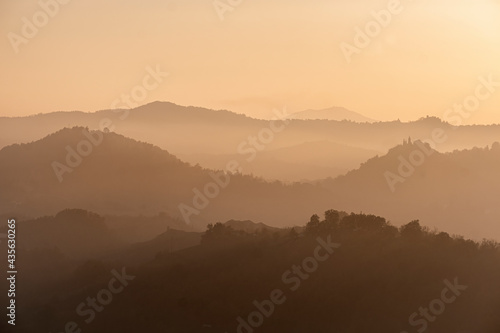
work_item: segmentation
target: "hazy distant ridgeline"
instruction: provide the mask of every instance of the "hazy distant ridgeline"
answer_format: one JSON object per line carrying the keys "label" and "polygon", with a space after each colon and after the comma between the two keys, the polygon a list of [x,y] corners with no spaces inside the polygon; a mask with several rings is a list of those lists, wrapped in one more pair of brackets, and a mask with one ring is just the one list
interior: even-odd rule
{"label": "hazy distant ridgeline", "polygon": [[[269,121],[255,119],[228,111],[217,111],[196,107],[185,107],[166,102],[156,102],[129,110],[105,110],[92,113],[74,112],[57,112],[26,117],[0,118],[0,146],[16,143],[26,143],[38,139],[65,127],[86,126],[92,129],[100,129],[99,123],[104,119],[109,119],[116,132],[135,139],[151,143],[177,154],[207,153],[214,154],[236,154],[237,146],[250,135],[256,135],[262,128],[269,127]],[[453,127],[434,118],[429,118],[409,123],[394,122],[358,123],[343,121],[321,120],[291,120],[285,131],[281,132],[265,149],[271,149],[295,146],[307,142],[326,141],[383,152],[400,143],[401,138],[410,136],[416,139],[426,139],[431,137],[432,130],[439,126],[448,129]],[[440,151],[486,145],[496,140],[500,140],[499,125],[483,126],[460,126],[456,130],[445,133],[451,137],[439,149]]]}
{"label": "hazy distant ridgeline", "polygon": [[328,141],[317,141],[315,142],[307,142],[293,146],[259,152],[255,159],[247,161],[244,155],[234,154],[217,155],[213,154],[176,154],[181,160],[194,164],[198,163],[204,167],[215,169],[223,169],[229,160],[240,160],[244,173],[262,177],[268,180],[297,181],[308,181],[337,176],[357,167],[366,160],[380,154],[376,151],[339,144]]}
{"label": "hazy distant ridgeline", "polygon": [[[156,102],[130,110],[106,110],[93,113],[73,112],[59,112],[19,118],[0,118],[0,147],[16,143],[33,141],[66,127],[79,126],[87,126],[91,129],[100,129],[104,123],[113,131],[134,139],[154,144],[176,155],[181,155],[189,161],[208,168],[220,167],[226,156],[238,154],[243,163],[250,158],[249,145],[238,148],[249,136],[257,136],[260,131],[270,125],[270,121],[254,119],[227,111],[217,111],[195,107],[185,107],[165,102]],[[500,140],[500,125],[454,127],[435,118],[428,118],[408,123],[394,122],[358,123],[347,121],[319,120],[290,120],[285,129],[274,136],[273,140],[264,147],[265,154],[260,152],[256,159],[242,171],[246,174],[253,173],[268,179],[293,180],[314,179],[323,178],[329,171],[336,175],[356,167],[364,160],[384,152],[400,143],[401,138],[410,136],[415,139],[431,139],[434,128],[442,128],[448,137],[446,141],[435,148],[441,152],[487,145]],[[308,160],[299,156],[302,144],[315,142],[330,143],[329,151],[340,149],[335,162],[330,154],[323,159]],[[280,150],[284,148],[297,151],[293,158],[282,158]],[[348,155],[357,155],[362,158],[347,158],[340,152],[349,150]],[[367,153],[372,151],[371,156],[357,154],[360,149]],[[316,149],[319,156],[324,147]],[[283,118],[295,116],[283,114]]]}
{"label": "hazy distant ridgeline", "polygon": [[376,120],[366,117],[360,114],[341,107],[334,107],[326,109],[318,110],[308,110],[297,112],[292,114],[287,118],[294,119],[299,119],[306,120],[311,119],[313,120],[318,119],[322,119],[338,121],[348,120],[350,121],[363,123],[366,122],[371,123],[376,122]]}

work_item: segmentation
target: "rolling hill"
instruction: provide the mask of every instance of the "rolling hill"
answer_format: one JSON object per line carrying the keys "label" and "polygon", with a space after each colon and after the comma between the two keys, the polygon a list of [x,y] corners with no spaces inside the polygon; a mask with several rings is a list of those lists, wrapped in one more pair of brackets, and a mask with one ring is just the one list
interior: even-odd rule
{"label": "rolling hill", "polygon": [[[51,332],[59,331],[65,322],[64,318],[72,318],[80,328],[94,332],[125,331],[160,331],[194,333],[254,332],[249,323],[260,332],[369,332],[412,332],[425,327],[430,332],[466,332],[497,333],[500,321],[496,313],[500,300],[498,281],[500,276],[498,244],[485,242],[479,243],[442,233],[427,232],[415,221],[397,229],[381,217],[359,214],[349,214],[332,222],[320,221],[317,228],[310,228],[300,235],[247,234],[220,227],[217,233],[205,233],[203,243],[175,252],[160,252],[151,260],[139,265],[122,267],[119,262],[95,261],[79,265],[71,275],[59,277],[57,288],[40,288],[35,294],[28,291],[30,285],[20,289],[20,316],[27,319],[19,323],[20,332],[39,330]],[[87,317],[75,316],[75,309],[85,299],[106,290],[117,269],[126,273],[125,288],[105,310],[104,314],[97,313],[94,321],[84,321]],[[428,322],[422,319],[442,300],[446,301]],[[157,239],[162,246],[169,243],[162,236]],[[23,280],[38,280],[38,276],[23,276]]]}
{"label": "rolling hill", "polygon": [[497,174],[500,169],[500,144],[495,143],[490,147],[444,153],[439,153],[423,143],[417,141],[412,143],[397,146],[391,149],[386,155],[374,157],[366,162],[359,168],[337,178],[324,181],[323,185],[334,193],[337,208],[348,211],[361,211],[384,215],[397,224],[408,219],[420,219],[425,225],[472,237],[476,239],[487,238],[500,239],[500,211],[497,204],[500,191],[500,179]]}
{"label": "rolling hill", "polygon": [[[57,112],[26,117],[0,117],[0,147],[21,143],[28,143],[51,134],[65,127],[86,126],[93,130],[109,130],[133,139],[150,143],[168,151],[175,155],[191,155],[200,156],[199,160],[193,159],[189,162],[204,164],[203,155],[238,155],[241,164],[249,157],[249,137],[257,137],[270,129],[274,124],[268,120],[255,119],[228,111],[221,110],[217,111],[198,107],[187,107],[165,102],[155,102],[129,110],[104,110],[90,113],[78,112]],[[276,152],[283,148],[295,149],[293,147],[313,142],[330,142],[355,148],[379,152],[384,152],[399,144],[402,138],[410,136],[415,139],[426,140],[430,139],[434,130],[441,129],[446,133],[446,140],[436,147],[437,151],[445,152],[457,149],[470,149],[476,146],[483,147],[500,140],[500,125],[481,126],[477,125],[455,127],[432,116],[411,122],[391,121],[393,122],[360,123],[347,121],[287,119],[284,129],[274,134],[271,139],[265,139],[262,150],[258,150],[258,158],[264,152]],[[316,179],[310,176],[315,172],[322,174],[327,171],[322,167],[330,158],[326,156],[319,164],[305,169],[302,164],[284,164],[277,159],[273,168],[290,170],[287,180],[293,179]],[[271,176],[262,171],[270,164],[266,163],[263,167],[247,172],[267,178]],[[338,157],[338,165],[333,166],[338,170],[344,169],[342,159]],[[290,115],[284,110],[279,110],[279,117],[285,118]],[[283,123],[274,123],[280,127]]]}
{"label": "rolling hill", "polygon": [[[53,215],[66,208],[80,208],[103,215],[156,216],[163,212],[178,223],[187,223],[192,230],[199,230],[209,223],[231,220],[254,220],[275,227],[303,225],[311,209],[321,211],[333,206],[344,211],[365,212],[387,216],[396,226],[414,219],[420,219],[424,225],[444,229],[476,239],[487,238],[500,239],[498,200],[500,185],[498,174],[500,163],[499,143],[490,147],[444,153],[440,153],[417,141],[390,149],[386,155],[373,157],[345,175],[311,183],[282,184],[240,174],[235,167],[227,173],[189,165],[167,152],[153,145],[139,142],[114,133],[92,132],[94,136],[103,135],[102,143],[94,147],[91,153],[69,169],[59,168],[61,183],[54,170],[54,162],[63,165],[70,154],[69,162],[78,162],[70,152],[77,147],[84,148],[81,142],[87,140],[82,127],[59,131],[41,140],[27,144],[9,146],[0,150],[0,215],[36,217],[43,215]],[[403,160],[415,159],[415,151],[424,157],[419,166],[401,166]],[[412,169],[409,175],[400,176],[397,168]]]}
{"label": "rolling hill", "polygon": [[[246,220],[258,220],[268,224],[283,225],[283,223],[302,224],[308,219],[308,210],[312,208],[323,209],[331,204],[329,191],[319,186],[304,184],[285,185],[278,182],[271,183],[252,177],[230,172],[218,172],[191,166],[167,152],[153,145],[139,142],[114,133],[86,132],[84,128],[75,127],[71,129],[64,129],[35,142],[5,147],[0,152],[0,185],[3,190],[0,194],[0,215],[11,216],[31,216],[52,215],[66,208],[79,208],[95,212],[101,215],[157,215],[161,212],[196,227],[203,227],[208,223],[233,219]],[[103,139],[98,145],[90,144],[88,135]]]}

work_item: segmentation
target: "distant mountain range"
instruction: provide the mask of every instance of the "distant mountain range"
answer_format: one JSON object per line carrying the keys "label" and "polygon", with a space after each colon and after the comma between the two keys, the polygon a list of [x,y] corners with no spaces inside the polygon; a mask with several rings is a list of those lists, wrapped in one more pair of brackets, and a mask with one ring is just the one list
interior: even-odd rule
{"label": "distant mountain range", "polygon": [[[66,127],[81,126],[108,131],[153,144],[193,164],[208,168],[220,168],[231,159],[237,159],[244,173],[270,180],[274,179],[288,182],[314,180],[342,174],[369,158],[382,154],[400,143],[402,138],[410,136],[415,139],[430,140],[435,130],[442,130],[447,139],[437,145],[436,149],[441,152],[485,146],[500,140],[500,125],[455,127],[436,118],[424,118],[414,122],[364,122],[325,120],[307,120],[287,119],[289,115],[282,109],[280,117],[286,118],[287,123],[255,119],[228,111],[217,111],[196,107],[186,107],[164,102],[156,102],[130,110],[105,110],[92,113],[74,112],[58,112],[27,117],[0,118],[0,148],[11,144],[32,142]],[[277,125],[282,129],[267,140],[261,135]],[[342,108],[324,111],[331,114],[345,114]],[[308,158],[303,158],[297,153],[306,151]],[[248,138],[258,138],[257,143],[250,143]],[[267,143],[262,144],[259,134]],[[248,162],[254,152],[255,158]],[[257,150],[252,144],[259,145]],[[312,112],[304,111],[306,115]]]}
{"label": "distant mountain range", "polygon": [[[270,121],[255,119],[228,111],[217,111],[196,107],[186,107],[166,102],[155,102],[130,110],[107,110],[91,113],[77,112],[57,112],[26,117],[0,117],[0,147],[18,143],[27,143],[48,135],[65,127],[84,126],[93,129],[107,129],[125,136],[154,144],[175,154],[236,154],[238,146],[250,136],[255,136],[262,130],[270,127]],[[415,139],[427,140],[431,138],[433,130],[440,127],[446,134],[448,139],[436,148],[440,151],[449,151],[487,145],[500,140],[500,125],[476,125],[455,127],[434,117],[427,117],[417,121],[404,123],[399,121],[370,123],[360,123],[340,121],[314,120],[289,120],[285,130],[276,134],[273,140],[265,145],[265,150],[290,147],[309,142],[324,141],[382,152],[386,151],[401,142],[402,138],[410,136]],[[285,110],[280,110],[283,119],[288,116]]]}
{"label": "distant mountain range", "polygon": [[366,117],[356,112],[347,109],[342,107],[332,107],[327,109],[315,110],[311,110],[311,109],[291,114],[288,118],[290,119],[311,120],[315,120],[317,119],[322,120],[345,121],[349,121],[363,123],[371,123],[376,122],[376,120]]}

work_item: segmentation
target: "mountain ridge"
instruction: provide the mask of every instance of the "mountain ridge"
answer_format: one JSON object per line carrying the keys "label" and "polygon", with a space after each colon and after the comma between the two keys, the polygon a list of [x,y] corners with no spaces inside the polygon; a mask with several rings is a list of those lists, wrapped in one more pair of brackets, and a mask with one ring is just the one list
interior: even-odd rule
{"label": "mountain ridge", "polygon": [[[5,189],[0,195],[0,214],[15,215],[19,213],[34,216],[54,214],[68,207],[76,207],[105,215],[134,215],[143,214],[154,215],[166,211],[171,217],[183,219],[181,204],[190,207],[192,213],[198,198],[207,203],[194,209],[195,213],[189,215],[195,225],[203,226],[216,220],[241,219],[260,220],[265,223],[273,221],[291,221],[298,224],[307,219],[307,209],[298,202],[320,208],[328,203],[328,192],[320,187],[307,184],[285,185],[279,182],[269,183],[254,177],[237,174],[223,174],[219,171],[206,169],[183,162],[169,152],[151,144],[137,141],[115,133],[91,132],[102,135],[102,143],[93,147],[89,156],[80,156],[81,160],[78,165],[68,165],[68,156],[74,157],[80,144],[89,139],[82,133],[86,128],[77,127],[70,129],[64,129],[32,143],[8,146],[0,150],[0,186]],[[212,199],[204,194],[206,186],[214,182],[215,177],[221,179],[230,179],[230,185],[219,188],[219,195]],[[59,183],[54,164],[61,171],[63,180]],[[280,211],[281,207],[288,206],[292,201],[294,208]]]}
{"label": "mountain ridge", "polygon": [[312,120],[316,120],[320,119],[322,120],[345,121],[350,121],[363,123],[367,122],[368,123],[378,122],[375,120],[367,117],[357,112],[347,109],[343,107],[329,107],[331,108],[319,109],[309,109],[293,113],[288,117],[289,119]]}

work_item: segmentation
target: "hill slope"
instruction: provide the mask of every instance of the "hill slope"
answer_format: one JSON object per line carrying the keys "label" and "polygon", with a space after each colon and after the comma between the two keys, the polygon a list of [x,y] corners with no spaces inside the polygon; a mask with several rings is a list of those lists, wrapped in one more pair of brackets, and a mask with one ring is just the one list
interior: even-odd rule
{"label": "hill slope", "polygon": [[[261,130],[270,126],[270,121],[254,119],[227,111],[218,111],[196,107],[186,107],[166,102],[155,102],[130,110],[105,110],[92,113],[74,112],[58,112],[27,117],[0,118],[0,147],[17,143],[27,143],[50,134],[64,127],[87,126],[92,129],[103,129],[104,125],[115,132],[134,139],[152,143],[175,154],[233,154],[237,152],[238,145],[250,135],[256,136]],[[401,139],[409,136],[420,140],[430,139],[433,129],[442,128],[449,138],[437,148],[441,151],[450,151],[456,149],[471,148],[475,146],[485,146],[495,141],[500,141],[500,125],[482,126],[477,125],[454,127],[433,117],[406,123],[397,121],[372,123],[356,123],[341,121],[315,120],[290,120],[285,130],[276,135],[273,141],[266,145],[267,150],[295,146],[306,142],[327,141],[378,151],[385,151],[400,143]],[[287,116],[286,110],[279,110],[283,117]]]}
{"label": "hill slope", "polygon": [[500,210],[498,206],[498,195],[500,191],[500,180],[498,176],[500,168],[500,144],[496,143],[490,148],[467,150],[444,154],[434,151],[429,147],[418,142],[410,144],[397,146],[389,151],[386,155],[370,159],[359,168],[337,178],[324,181],[323,184],[334,193],[339,208],[348,211],[363,211],[386,216],[394,222],[399,223],[409,219],[419,219],[427,225],[478,239],[485,238],[500,239]]}
{"label": "hill slope", "polygon": [[[75,151],[86,153],[88,139],[82,127],[62,130],[36,142],[6,147],[0,150],[0,186],[3,190],[0,194],[0,214],[15,216],[29,216],[52,215],[68,207],[85,209],[103,215],[156,215],[162,211],[173,217],[202,226],[208,223],[232,219],[247,220],[258,220],[264,223],[283,223],[302,224],[307,220],[310,207],[321,209],[331,204],[329,192],[321,187],[303,184],[287,185],[266,182],[255,178],[238,174],[225,174],[191,166],[165,151],[152,145],[135,141],[113,133],[92,132],[93,137],[102,136],[102,143],[93,146],[88,156],[75,157]],[[54,170],[58,170],[59,178]]]}
{"label": "hill slope", "polygon": [[[301,236],[289,234],[276,237],[272,234],[250,235],[218,227],[216,233],[205,233],[201,245],[173,253],[160,253],[150,263],[122,269],[130,277],[124,290],[103,314],[97,313],[94,321],[87,323],[75,316],[74,309],[81,301],[107,287],[112,276],[113,263],[100,263],[101,268],[84,266],[88,273],[75,279],[61,278],[60,287],[54,290],[45,289],[35,297],[23,288],[20,295],[20,313],[25,320],[20,322],[22,332],[30,332],[36,329],[50,332],[59,331],[65,318],[75,318],[81,328],[95,333],[112,331],[129,332],[146,331],[195,333],[248,332],[342,332],[347,333],[370,332],[415,332],[419,330],[431,332],[460,332],[497,333],[500,323],[497,311],[500,301],[500,289],[497,282],[500,276],[498,244],[488,243],[479,244],[443,233],[428,233],[414,221],[399,229],[392,226],[381,217],[351,214],[338,219],[320,221],[317,228],[309,228]],[[32,304],[37,304],[43,316],[31,310]],[[433,320],[424,320],[431,312]]]}
{"label": "hill slope", "polygon": [[[355,150],[383,152],[399,144],[401,138],[410,136],[416,139],[429,140],[436,129],[441,129],[446,134],[446,140],[438,145],[437,149],[442,152],[488,145],[495,141],[500,141],[500,125],[482,126],[463,126],[455,127],[436,118],[430,117],[412,122],[404,123],[399,121],[370,123],[366,122],[359,123],[348,121],[286,119],[286,110],[280,110],[278,117],[287,121],[276,123],[271,121],[255,119],[223,110],[218,111],[197,107],[187,107],[165,102],[155,102],[129,110],[105,110],[92,113],[74,112],[58,112],[27,117],[7,118],[0,118],[0,147],[18,143],[27,143],[48,135],[64,127],[85,126],[95,130],[108,130],[128,137],[153,144],[187,160],[191,163],[211,168],[220,168],[221,164],[227,163],[226,157],[230,156],[244,166],[242,173],[275,180],[290,181],[312,180],[340,174],[353,167],[357,167],[359,160],[353,165],[351,160],[340,153],[336,156],[330,155],[331,149],[321,155],[325,142],[350,147]],[[307,162],[306,156],[295,155],[292,161],[280,159],[281,149],[303,151],[297,147],[311,145],[310,151],[318,152],[315,157]],[[264,134],[277,126],[281,129],[268,139]],[[255,152],[257,156],[250,165],[246,162]],[[258,139],[255,149],[249,142]],[[282,170],[281,174],[275,170]]]}

